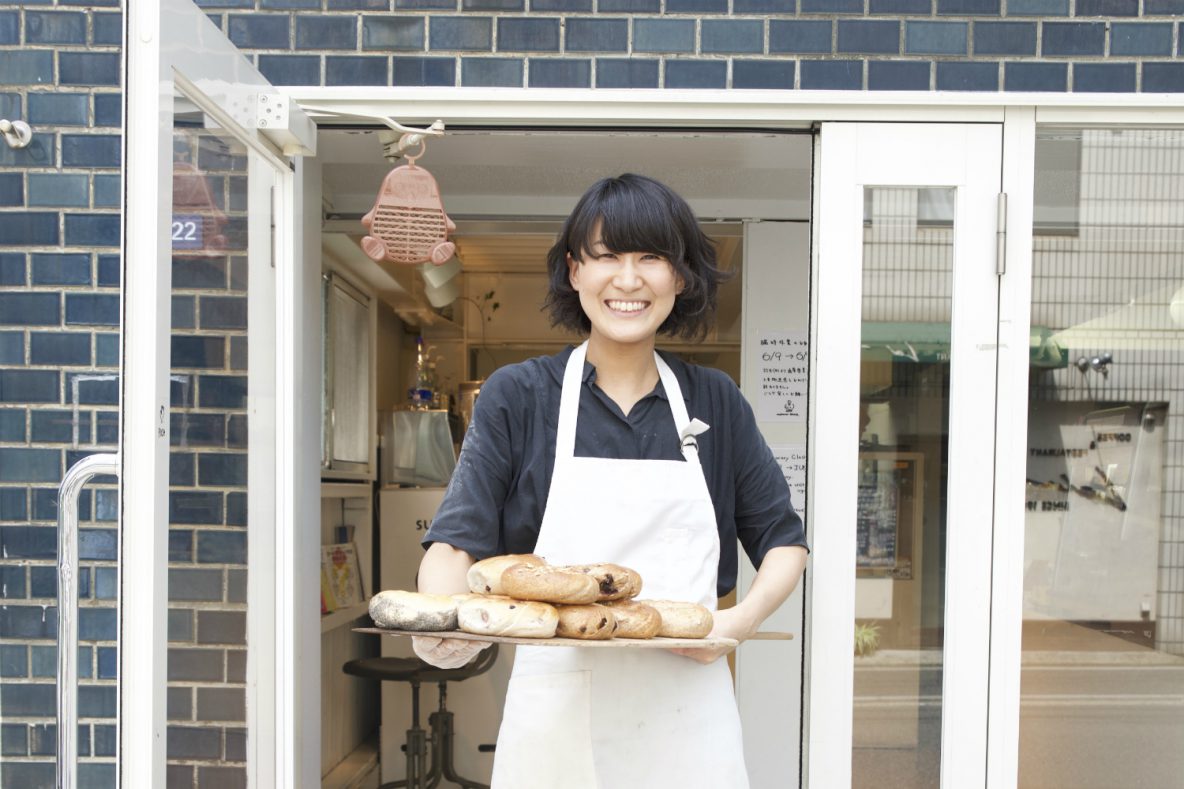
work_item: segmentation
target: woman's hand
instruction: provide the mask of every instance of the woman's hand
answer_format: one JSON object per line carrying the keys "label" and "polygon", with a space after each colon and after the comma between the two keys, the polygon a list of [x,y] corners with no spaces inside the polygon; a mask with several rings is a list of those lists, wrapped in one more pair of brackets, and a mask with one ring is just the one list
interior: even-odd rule
{"label": "woman's hand", "polygon": [[[770,614],[778,608],[790,595],[802,574],[806,559],[806,550],[798,546],[783,546],[771,549],[766,555],[749,590],[742,602],[731,608],[718,611],[714,614],[714,627],[707,637],[726,637],[742,642],[751,637]],[[704,664],[712,662],[733,649],[725,647],[673,649],[671,651],[688,657]]]}
{"label": "woman's hand", "polygon": [[414,636],[412,640],[412,648],[416,655],[424,661],[439,668],[448,669],[460,668],[471,662],[478,653],[491,646],[491,642],[477,641],[444,637]]}
{"label": "woman's hand", "polygon": [[[757,629],[758,623],[751,620],[739,606],[715,611],[713,628],[706,638],[727,638],[742,642],[748,639]],[[698,648],[679,648],[668,650],[676,654],[682,655],[703,664],[709,664],[732,651],[736,647],[726,646]]]}

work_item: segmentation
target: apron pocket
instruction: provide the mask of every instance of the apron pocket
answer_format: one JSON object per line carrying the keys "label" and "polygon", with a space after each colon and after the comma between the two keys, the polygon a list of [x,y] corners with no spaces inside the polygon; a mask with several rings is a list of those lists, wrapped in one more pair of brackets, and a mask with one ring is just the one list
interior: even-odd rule
{"label": "apron pocket", "polygon": [[597,785],[592,750],[590,715],[590,673],[586,671],[513,676],[509,682],[505,709],[496,747],[492,785],[493,789],[596,789]]}

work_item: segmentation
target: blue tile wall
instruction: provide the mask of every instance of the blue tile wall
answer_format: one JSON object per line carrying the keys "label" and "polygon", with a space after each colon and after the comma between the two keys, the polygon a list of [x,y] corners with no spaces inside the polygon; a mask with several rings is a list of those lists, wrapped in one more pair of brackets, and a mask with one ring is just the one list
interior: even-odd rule
{"label": "blue tile wall", "polygon": [[967,22],[921,21],[910,20],[905,22],[905,53],[912,55],[939,54],[944,55],[966,55],[968,46],[968,26]]}
{"label": "blue tile wall", "polygon": [[773,60],[738,60],[733,60],[732,87],[736,89],[793,89],[796,71],[793,61]]}
{"label": "blue tile wall", "polygon": [[228,14],[226,25],[227,35],[236,46],[248,48],[272,48],[287,49],[290,43],[290,18],[286,15]]}
{"label": "blue tile wall", "polygon": [[351,16],[319,16],[297,15],[295,22],[295,33],[296,49],[354,50],[357,46],[357,20]]}
{"label": "blue tile wall", "polygon": [[659,84],[659,61],[655,59],[635,58],[596,58],[596,88],[657,88]]}
{"label": "blue tile wall", "polygon": [[860,53],[895,54],[899,52],[900,21],[838,20],[837,25],[837,52],[846,53]]}
{"label": "blue tile wall", "polygon": [[930,66],[929,62],[905,61],[870,61],[868,64],[867,85],[868,90],[912,90],[925,91],[930,89]]}
{"label": "blue tile wall", "polygon": [[24,177],[18,172],[0,173],[0,207],[19,207],[25,205]]}
{"label": "blue tile wall", "polygon": [[500,58],[464,57],[461,61],[461,85],[477,87],[522,87],[525,62],[519,58]]}
{"label": "blue tile wall", "polygon": [[623,19],[571,19],[567,21],[565,29],[565,48],[567,52],[624,52],[628,50],[629,20]]}
{"label": "blue tile wall", "polygon": [[29,173],[28,178],[28,205],[38,207],[62,206],[67,207],[86,207],[90,201],[89,176],[85,174],[67,173]]}
{"label": "blue tile wall", "polygon": [[362,42],[363,49],[398,50],[422,50],[425,42],[425,19],[421,17],[374,17],[363,18]]}
{"label": "blue tile wall", "polygon": [[711,88],[720,89],[726,87],[727,71],[727,62],[721,61],[670,60],[666,63],[665,84],[666,88],[701,89]]}
{"label": "blue tile wall", "polygon": [[430,49],[435,51],[440,50],[471,50],[484,51],[492,49],[492,41],[493,21],[492,17],[450,17],[443,16],[432,18],[429,37]]}
{"label": "blue tile wall", "polygon": [[87,21],[86,14],[79,12],[25,11],[25,42],[29,44],[71,44],[82,45],[87,43]]}
{"label": "blue tile wall", "polygon": [[1037,24],[1033,22],[1004,21],[1000,22],[978,21],[973,24],[974,55],[1035,55],[1037,47]]}
{"label": "blue tile wall", "polygon": [[1105,46],[1106,24],[1101,22],[1047,22],[1042,25],[1041,53],[1046,56],[1064,56],[1103,55]]}
{"label": "blue tile wall", "polygon": [[1116,22],[1111,25],[1110,36],[1110,54],[1117,56],[1171,56],[1173,31],[1171,23],[1128,23]]}
{"label": "blue tile wall", "polygon": [[63,85],[82,86],[114,86],[119,84],[120,74],[120,57],[119,53],[63,52],[58,55],[59,73],[59,83]]}
{"label": "blue tile wall", "polygon": [[15,45],[20,43],[20,17],[19,12],[15,11],[0,12],[0,45]]}
{"label": "blue tile wall", "polygon": [[591,60],[585,60],[550,58],[531,58],[528,65],[528,87],[558,88],[573,87],[591,88]]}
{"label": "blue tile wall", "polygon": [[701,24],[701,51],[705,53],[736,54],[761,54],[764,49],[764,24],[758,20],[704,20]]}
{"label": "blue tile wall", "polygon": [[695,44],[695,23],[690,20],[638,19],[634,21],[634,51],[648,53],[671,52],[693,52]]}
{"label": "blue tile wall", "polygon": [[27,97],[29,123],[34,125],[49,124],[60,126],[79,126],[87,124],[90,96],[85,93],[58,93],[30,92]]}
{"label": "blue tile wall", "polygon": [[540,19],[505,17],[497,20],[497,50],[504,52],[555,52],[559,51],[560,31],[558,19]]}
{"label": "blue tile wall", "polygon": [[21,51],[13,50],[0,50],[0,85],[49,85],[54,83],[54,75],[53,52],[45,50]]}

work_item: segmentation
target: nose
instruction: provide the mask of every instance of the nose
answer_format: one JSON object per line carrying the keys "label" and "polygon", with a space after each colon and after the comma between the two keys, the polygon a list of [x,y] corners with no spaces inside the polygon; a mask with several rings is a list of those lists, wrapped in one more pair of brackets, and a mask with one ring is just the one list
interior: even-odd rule
{"label": "nose", "polygon": [[623,254],[620,259],[620,263],[614,276],[614,286],[624,290],[638,289],[641,285],[641,278],[638,266],[639,262],[638,256],[634,254]]}

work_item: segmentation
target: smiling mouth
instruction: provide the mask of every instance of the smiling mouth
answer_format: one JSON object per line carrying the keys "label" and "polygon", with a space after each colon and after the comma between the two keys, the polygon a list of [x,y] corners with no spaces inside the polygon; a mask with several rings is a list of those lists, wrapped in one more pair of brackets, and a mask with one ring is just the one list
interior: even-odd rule
{"label": "smiling mouth", "polygon": [[634,313],[639,312],[648,307],[650,303],[646,301],[605,300],[605,304],[611,311],[622,313]]}

